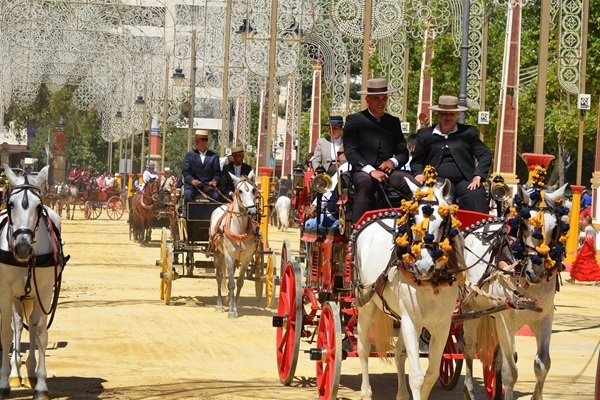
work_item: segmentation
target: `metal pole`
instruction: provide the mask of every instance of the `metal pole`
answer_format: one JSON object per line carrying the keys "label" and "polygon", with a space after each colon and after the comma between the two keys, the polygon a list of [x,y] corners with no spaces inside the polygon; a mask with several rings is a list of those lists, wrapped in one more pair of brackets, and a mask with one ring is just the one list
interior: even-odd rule
{"label": "metal pole", "polygon": [[161,142],[161,171],[164,171],[165,157],[165,146],[167,129],[168,119],[169,100],[168,96],[169,80],[169,67],[170,59],[167,55],[165,66],[165,80],[164,93],[163,116],[163,124]]}
{"label": "metal pole", "polygon": [[187,149],[188,153],[191,149],[191,146],[193,134],[194,124],[194,106],[195,100],[196,78],[196,32],[195,30],[192,31],[191,46],[191,71],[189,91],[189,113],[188,132]]}
{"label": "metal pole", "polygon": [[545,119],[546,95],[547,82],[548,58],[550,19],[550,10],[551,6],[549,1],[541,1],[540,30],[538,65],[538,72],[536,106],[536,120],[534,136],[534,146],[533,153],[543,154]]}
{"label": "metal pole", "polygon": [[[470,0],[463,0],[462,32],[461,49],[460,77],[459,100],[459,105],[466,106],[467,104],[467,79],[468,57],[469,26],[470,10]],[[464,123],[465,117],[465,112],[459,112],[458,122]]]}
{"label": "metal pole", "polygon": [[222,91],[221,123],[220,157],[225,155],[225,149],[229,143],[229,139],[228,135],[229,130],[227,125],[228,121],[228,105],[229,65],[230,38],[231,30],[231,17],[232,9],[231,0],[226,0],[226,19],[225,32],[224,55],[223,78],[222,82],[223,86]]}
{"label": "metal pole", "polygon": [[140,176],[144,171],[144,159],[145,161],[144,153],[145,131],[147,123],[147,105],[148,101],[147,92],[147,79],[144,82],[144,102],[142,110],[143,110],[142,121],[142,134],[141,138],[140,159]]}
{"label": "metal pole", "polygon": [[[588,30],[589,4],[589,0],[583,0],[582,36],[581,58],[580,69],[580,93],[585,95],[586,87],[586,70]],[[580,110],[579,116],[578,137],[577,164],[577,168],[576,181],[577,185],[581,185],[582,179],[583,144],[584,140],[584,131],[585,111]]]}
{"label": "metal pole", "polygon": [[[361,86],[362,90],[366,90],[367,85],[367,81],[370,76],[369,62],[370,52],[370,37],[372,26],[372,0],[365,0],[364,12],[363,31],[363,48],[362,71],[362,81]],[[366,100],[365,96],[361,96],[361,109],[365,109],[367,107]]]}
{"label": "metal pole", "polygon": [[[268,95],[267,108],[267,126],[266,143],[264,153],[265,154],[263,167],[269,167],[271,158],[272,148],[273,120],[273,110],[275,93],[274,86],[275,82],[276,52],[277,26],[277,18],[278,0],[272,0],[271,7],[270,32],[268,80],[268,86],[267,91]],[[269,189],[267,187],[267,195]]]}

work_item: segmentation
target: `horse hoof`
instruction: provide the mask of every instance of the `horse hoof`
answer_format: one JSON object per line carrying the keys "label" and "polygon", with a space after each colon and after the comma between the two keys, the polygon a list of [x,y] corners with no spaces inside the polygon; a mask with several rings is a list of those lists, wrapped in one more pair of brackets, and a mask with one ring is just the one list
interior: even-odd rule
{"label": "horse hoof", "polygon": [[238,317],[237,312],[229,312],[228,314],[228,318],[231,319],[236,319]]}
{"label": "horse hoof", "polygon": [[22,382],[21,377],[16,376],[14,377],[10,377],[9,380],[9,385],[12,387],[17,387],[17,388],[22,386]]}
{"label": "horse hoof", "polygon": [[10,387],[8,388],[1,388],[0,391],[0,399],[5,400],[3,399],[8,399],[10,394]]}
{"label": "horse hoof", "polygon": [[216,306],[215,308],[215,312],[223,312],[223,307],[221,306]]}
{"label": "horse hoof", "polygon": [[36,391],[34,390],[33,400],[49,400],[49,398],[48,391]]}

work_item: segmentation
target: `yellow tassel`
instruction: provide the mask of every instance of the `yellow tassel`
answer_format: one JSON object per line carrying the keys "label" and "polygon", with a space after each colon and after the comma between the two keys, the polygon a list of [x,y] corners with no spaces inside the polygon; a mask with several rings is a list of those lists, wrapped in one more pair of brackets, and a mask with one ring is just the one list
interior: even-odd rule
{"label": "yellow tassel", "polygon": [[396,238],[396,242],[399,246],[404,247],[409,246],[408,235],[409,234],[405,233],[403,235]]}
{"label": "yellow tassel", "polygon": [[402,257],[403,261],[408,263],[413,261],[414,260],[411,254],[406,253],[402,255]]}
{"label": "yellow tassel", "polygon": [[441,242],[439,244],[440,249],[445,250],[443,251],[448,251],[452,250],[452,247],[450,243],[448,238],[446,238]]}
{"label": "yellow tassel", "polygon": [[547,254],[550,250],[550,248],[544,243],[537,247],[536,246],[536,251],[541,254]]}

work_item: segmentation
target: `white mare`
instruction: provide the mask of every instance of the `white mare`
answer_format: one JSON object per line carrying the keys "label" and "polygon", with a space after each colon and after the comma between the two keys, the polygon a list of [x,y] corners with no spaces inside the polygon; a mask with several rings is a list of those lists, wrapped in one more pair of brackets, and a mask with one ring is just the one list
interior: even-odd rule
{"label": "white mare", "polygon": [[[218,293],[216,311],[223,311],[223,304],[222,291],[227,289],[229,304],[229,318],[238,318],[237,303],[244,281],[246,270],[256,250],[259,240],[257,225],[251,215],[257,214],[256,202],[257,190],[252,172],[248,177],[243,176],[239,178],[234,175],[230,174],[235,186],[232,203],[220,206],[211,213],[209,237],[210,241],[210,247],[213,255],[218,287]],[[238,267],[237,290],[234,295],[236,284],[235,272]]]}
{"label": "white mare", "polygon": [[286,196],[281,196],[277,198],[274,208],[274,210],[277,214],[278,222],[278,230],[286,231],[289,227],[290,216],[291,204],[291,199]]}
{"label": "white mare", "polygon": [[[495,389],[494,398],[509,400],[514,399],[514,389],[518,376],[516,362],[515,333],[525,325],[530,327],[536,338],[537,349],[533,364],[535,376],[535,386],[531,399],[539,400],[543,399],[543,386],[551,364],[549,349],[554,313],[554,297],[559,285],[557,276],[562,268],[562,258],[564,254],[563,237],[569,226],[560,219],[568,212],[558,201],[564,197],[566,185],[553,192],[538,191],[535,196],[519,187],[519,199],[524,200],[515,207],[517,213],[506,221],[502,220],[489,221],[476,227],[465,234],[465,250],[467,299],[460,312],[492,310],[505,304],[507,299],[514,303],[525,304],[534,299],[541,310],[510,308],[484,315],[476,319],[466,319],[464,323],[466,372],[463,391],[465,399],[475,400],[475,392],[472,370],[473,359],[476,353],[485,365],[494,367],[504,386],[504,397],[502,397],[502,385],[488,381],[486,389]],[[498,264],[501,259],[511,265],[501,270]]]}
{"label": "white mare", "polygon": [[[0,296],[1,335],[2,353],[2,362],[0,368],[0,399],[9,398],[11,383],[20,387],[23,378],[25,384],[34,388],[33,398],[39,400],[48,399],[47,376],[45,361],[45,354],[48,341],[47,327],[48,317],[55,310],[60,284],[61,274],[68,257],[63,257],[60,233],[60,217],[52,209],[43,205],[40,193],[40,185],[47,179],[48,167],[44,167],[37,176],[18,176],[5,164],[5,173],[11,185],[6,208],[0,214]],[[23,325],[23,319],[27,323],[30,335],[29,353],[26,362],[26,376],[20,377],[20,331]],[[10,349],[14,339],[12,366]],[[15,332],[11,326],[14,318]],[[36,361],[36,350],[39,356]]]}
{"label": "white mare", "polygon": [[[403,202],[403,217],[398,220],[401,239],[406,232],[405,241],[397,254],[393,254],[396,217],[375,218],[355,231],[355,253],[354,258],[358,289],[355,297],[358,306],[358,352],[362,369],[361,399],[372,399],[372,392],[368,372],[368,361],[371,350],[370,331],[375,336],[377,352],[382,353],[392,349],[392,319],[384,316],[382,308],[401,322],[401,332],[395,344],[395,359],[398,375],[397,400],[406,400],[410,398],[405,379],[405,362],[408,357],[410,369],[409,382],[413,400],[426,400],[439,374],[439,369],[458,294],[458,288],[453,271],[461,271],[464,267],[462,234],[452,227],[454,208],[445,202],[445,198],[450,188],[449,180],[443,185],[437,184],[433,187],[420,189],[409,181],[409,185],[414,193],[432,189],[432,196],[427,196],[414,202]],[[431,334],[428,368],[424,374],[420,365],[419,338],[422,328],[427,328]],[[387,268],[389,260],[400,256],[404,261]]]}

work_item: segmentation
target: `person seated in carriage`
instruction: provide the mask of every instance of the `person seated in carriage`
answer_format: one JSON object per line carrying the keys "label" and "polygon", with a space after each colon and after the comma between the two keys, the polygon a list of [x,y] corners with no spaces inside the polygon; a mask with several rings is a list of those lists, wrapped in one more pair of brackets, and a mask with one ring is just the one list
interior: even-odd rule
{"label": "person seated in carriage", "polygon": [[365,96],[368,107],[364,110],[348,116],[343,131],[343,142],[345,155],[352,168],[352,180],[355,190],[355,195],[353,203],[353,223],[357,222],[366,211],[382,207],[387,207],[383,187],[386,182],[400,197],[408,199],[413,197],[405,178],[415,181],[412,175],[400,169],[408,162],[409,157],[406,140],[403,135],[399,118],[393,116],[385,112],[389,95],[399,90],[387,87],[387,80],[383,78],[368,79],[366,90],[357,93]]}
{"label": "person seated in carriage", "polygon": [[[200,129],[195,131],[195,149],[187,153],[185,157],[182,169],[184,189],[183,199],[185,204],[198,198],[203,197],[218,201],[220,196],[217,190],[218,185],[221,179],[221,172],[219,155],[208,149],[209,130]],[[186,207],[183,208],[183,217],[186,218]]]}
{"label": "person seated in carriage", "polygon": [[235,190],[235,186],[229,173],[237,177],[254,175],[252,167],[244,162],[244,148],[241,146],[236,146],[231,149],[231,162],[227,164],[223,167],[219,188],[223,196],[227,201],[231,199]]}
{"label": "person seated in carriage", "polygon": [[149,161],[146,166],[146,170],[143,172],[142,179],[142,184],[140,189],[143,190],[144,187],[146,183],[152,179],[159,179],[159,175],[157,171],[155,169],[156,165],[154,161]]}
{"label": "person seated in carriage", "polygon": [[110,172],[108,172],[105,176],[105,185],[104,190],[113,189],[115,185],[115,181]]}
{"label": "person seated in carriage", "polygon": [[85,190],[84,180],[82,178],[82,172],[78,164],[74,163],[71,168],[69,172],[68,179],[68,183],[76,186],[81,193]]}
{"label": "person seated in carriage", "polygon": [[411,161],[411,168],[416,180],[422,185],[425,180],[423,172],[426,165],[433,165],[438,172],[438,178],[451,180],[452,185],[451,194],[455,202],[459,204],[461,209],[475,211],[487,214],[489,210],[489,203],[484,185],[493,159],[490,149],[481,141],[476,127],[457,123],[458,113],[469,109],[459,105],[457,96],[439,96],[438,104],[428,108],[433,111],[437,111],[438,121],[436,125],[418,130],[416,135],[417,140]]}

